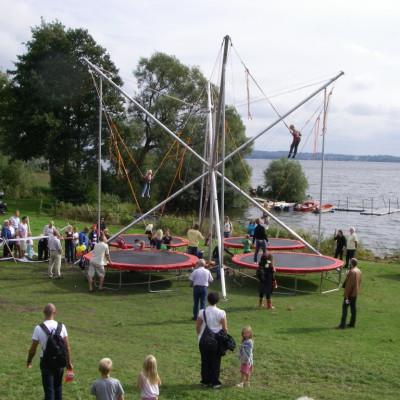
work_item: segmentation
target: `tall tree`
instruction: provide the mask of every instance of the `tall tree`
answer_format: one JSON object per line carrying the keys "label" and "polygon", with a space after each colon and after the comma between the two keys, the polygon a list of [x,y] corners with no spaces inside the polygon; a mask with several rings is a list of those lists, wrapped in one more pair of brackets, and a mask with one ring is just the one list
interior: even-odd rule
{"label": "tall tree", "polygon": [[[157,52],[149,58],[141,58],[134,73],[138,83],[137,100],[160,121],[200,154],[203,154],[204,139],[206,131],[207,110],[206,79],[198,68],[183,65],[176,57]],[[200,174],[202,167],[201,162],[169,136],[162,128],[143,112],[135,107],[131,107],[129,112],[131,129],[128,138],[132,151],[141,172],[133,164],[130,168],[135,187],[140,188],[140,176],[149,168],[156,172],[152,188],[152,204],[160,201]],[[226,114],[227,125],[229,129],[227,136],[227,153],[246,140],[245,129],[240,117],[234,108],[228,106]],[[249,169],[246,161],[241,162],[237,159],[252,151],[250,147],[229,161],[226,166],[226,174],[247,190]],[[194,186],[169,204],[169,210],[196,210],[199,197],[199,184]],[[226,199],[227,203],[234,206],[242,204],[240,198],[228,189]]]}
{"label": "tall tree", "polygon": [[265,187],[268,197],[275,200],[282,200],[290,202],[300,202],[304,200],[306,196],[306,190],[308,187],[308,182],[300,163],[298,161],[290,160],[286,158],[280,158],[282,159],[272,161],[268,168],[264,171],[265,183]]}
{"label": "tall tree", "polygon": [[[6,143],[10,152],[18,158],[27,159],[42,156],[48,160],[52,189],[56,197],[65,201],[80,202],[86,201],[93,188],[97,171],[96,167],[98,114],[98,98],[87,66],[81,58],[86,57],[112,74],[117,85],[122,83],[115,66],[104,48],[98,45],[85,29],[66,29],[59,21],[47,23],[43,21],[40,25],[32,29],[32,38],[26,45],[26,52],[18,57],[15,70],[11,71],[13,103],[9,110],[10,117],[5,134]],[[104,89],[104,99],[110,111],[117,115],[123,112],[122,99],[114,90],[105,84]]]}

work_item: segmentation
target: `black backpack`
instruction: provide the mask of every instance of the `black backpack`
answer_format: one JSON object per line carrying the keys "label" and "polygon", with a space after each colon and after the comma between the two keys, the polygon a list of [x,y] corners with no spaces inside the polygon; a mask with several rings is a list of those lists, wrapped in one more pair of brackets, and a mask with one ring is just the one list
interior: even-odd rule
{"label": "black backpack", "polygon": [[44,351],[42,360],[44,368],[50,369],[65,368],[67,364],[67,347],[65,342],[63,338],[61,337],[62,323],[59,322],[55,331],[50,332],[46,325],[43,323],[39,325],[46,334],[48,338],[47,340],[46,347]]}

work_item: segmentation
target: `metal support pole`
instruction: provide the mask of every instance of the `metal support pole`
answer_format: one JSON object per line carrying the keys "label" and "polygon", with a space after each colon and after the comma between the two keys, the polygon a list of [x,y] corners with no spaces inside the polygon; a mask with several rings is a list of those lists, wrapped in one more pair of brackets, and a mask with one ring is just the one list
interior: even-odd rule
{"label": "metal support pole", "polygon": [[103,92],[102,77],[100,77],[99,92],[99,111],[98,144],[98,205],[97,226],[97,230],[98,238],[100,235],[100,231],[101,209],[101,205],[102,183],[102,168],[101,164],[102,154],[102,112]]}
{"label": "metal support pole", "polygon": [[[265,133],[271,129],[280,122],[286,118],[295,111],[323,90],[330,85],[344,74],[344,72],[341,72],[331,79],[325,84],[311,94],[302,101],[288,111],[262,131],[258,134],[247,141],[233,151],[225,157],[224,161],[226,161],[241,151],[260,137]],[[217,165],[218,168],[222,162],[221,160]]]}
{"label": "metal support pole", "polygon": [[137,218],[129,224],[110,237],[108,240],[110,242],[120,235],[127,231],[129,229],[137,223],[141,221],[161,207],[185,191],[199,181],[205,176],[208,174],[208,171],[203,174],[199,176],[189,183],[170,196],[148,211]]}
{"label": "metal support pole", "polygon": [[[272,219],[276,222],[286,230],[292,235],[300,241],[313,252],[317,254],[317,255],[321,255],[320,252],[300,236],[293,230],[265,208],[234,183],[225,176],[225,182],[226,182],[243,196],[247,199],[254,205],[268,215]],[[221,177],[221,173],[217,171],[216,173]]]}
{"label": "metal support pole", "polygon": [[321,163],[320,186],[319,212],[318,219],[318,237],[317,248],[320,252],[321,236],[321,231],[322,209],[322,203],[323,189],[324,167],[324,155],[325,143],[326,125],[327,111],[329,102],[329,98],[327,95],[327,90],[325,87],[324,92],[324,112],[323,116],[322,139]]}
{"label": "metal support pole", "polygon": [[126,98],[130,101],[143,112],[162,128],[177,141],[189,151],[203,163],[208,166],[208,162],[202,157],[194,150],[188,145],[178,136],[174,133],[166,126],[161,122],[125,91],[122,89],[115,83],[94,64],[86,58],[82,58],[86,63],[102,77],[112,86],[116,89]]}
{"label": "metal support pole", "polygon": [[213,202],[215,214],[215,218],[216,230],[218,245],[218,254],[220,271],[221,289],[223,298],[226,299],[225,270],[224,272],[223,257],[223,242],[220,224],[220,219],[218,203],[217,186],[215,172],[213,172],[211,178],[212,188],[213,198],[214,196]]}

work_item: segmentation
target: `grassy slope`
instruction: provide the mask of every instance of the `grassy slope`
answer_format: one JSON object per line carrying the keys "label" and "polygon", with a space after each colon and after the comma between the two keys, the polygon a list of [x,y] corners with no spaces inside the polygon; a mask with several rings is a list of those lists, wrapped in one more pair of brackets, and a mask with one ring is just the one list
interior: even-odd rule
{"label": "grassy slope", "polygon": [[[37,356],[32,371],[25,368],[26,355],[34,325],[40,321],[42,305],[51,301],[57,305],[59,317],[67,326],[72,345],[76,376],[75,382],[64,386],[66,399],[89,399],[88,391],[91,383],[97,376],[97,361],[106,355],[113,359],[115,367],[114,375],[121,380],[129,398],[139,398],[133,385],[145,355],[151,353],[156,355],[162,380],[161,399],[293,399],[305,394],[317,399],[397,399],[399,391],[400,318],[398,289],[400,282],[399,266],[369,263],[361,264],[364,275],[363,292],[359,299],[359,323],[356,330],[337,331],[331,328],[339,322],[341,293],[323,295],[275,296],[276,312],[256,309],[256,283],[247,279],[241,289],[228,279],[229,301],[220,303],[228,315],[230,332],[238,339],[241,327],[246,324],[252,324],[255,334],[255,369],[251,389],[244,392],[231,386],[238,382],[238,360],[232,353],[223,358],[222,377],[224,388],[217,392],[199,388],[199,357],[193,323],[189,320],[191,313],[191,291],[185,280],[172,283],[174,292],[148,294],[145,287],[131,287],[119,292],[96,293],[89,296],[82,274],[76,268],[64,267],[65,279],[60,281],[46,280],[46,266],[42,264],[24,264],[0,263],[0,293],[2,361],[0,365],[0,399],[40,399],[42,391]],[[117,278],[111,272],[107,278]],[[135,274],[129,274],[132,280]]]}

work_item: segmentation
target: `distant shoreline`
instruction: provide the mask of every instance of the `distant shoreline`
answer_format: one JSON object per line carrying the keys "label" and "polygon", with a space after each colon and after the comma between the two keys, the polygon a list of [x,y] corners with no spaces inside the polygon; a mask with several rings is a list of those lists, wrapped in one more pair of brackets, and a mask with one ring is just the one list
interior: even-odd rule
{"label": "distant shoreline", "polygon": [[[333,154],[325,154],[324,160],[329,161],[350,161],[373,162],[385,162],[400,163],[400,157],[385,155],[355,155]],[[278,159],[283,157],[287,157],[287,151],[269,151],[255,150],[249,155],[245,158],[252,159]],[[312,153],[300,153],[296,155],[296,159],[301,160],[321,160],[321,153],[314,154]]]}

